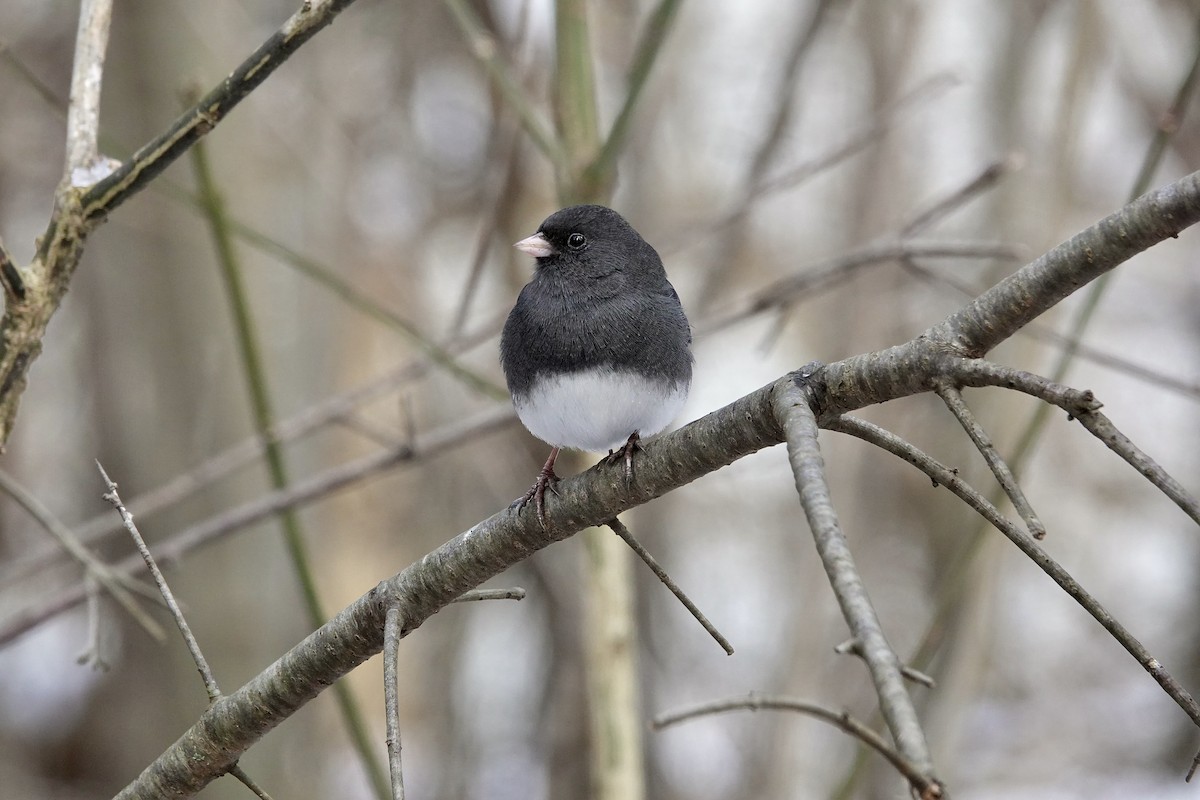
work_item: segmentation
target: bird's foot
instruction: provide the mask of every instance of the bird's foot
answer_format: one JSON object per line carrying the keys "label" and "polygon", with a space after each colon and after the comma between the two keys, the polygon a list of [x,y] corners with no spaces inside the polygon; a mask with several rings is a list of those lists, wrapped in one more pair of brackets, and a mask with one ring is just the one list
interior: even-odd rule
{"label": "bird's foot", "polygon": [[626,443],[620,449],[610,450],[608,455],[604,459],[604,463],[611,465],[623,459],[625,476],[627,484],[631,484],[633,480],[633,457],[634,453],[642,450],[639,433],[635,431],[628,438]]}
{"label": "bird's foot", "polygon": [[510,507],[516,508],[518,513],[533,499],[537,517],[543,529],[547,529],[544,505],[545,492],[547,488],[557,494],[556,484],[561,480],[554,470],[554,465],[560,449],[555,447],[539,472],[538,476],[534,483],[524,495],[513,502]]}

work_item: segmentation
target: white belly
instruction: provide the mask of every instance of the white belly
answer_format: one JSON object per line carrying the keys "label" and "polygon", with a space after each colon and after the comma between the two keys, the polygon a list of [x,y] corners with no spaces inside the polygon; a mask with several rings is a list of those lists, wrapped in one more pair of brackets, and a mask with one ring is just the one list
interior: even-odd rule
{"label": "white belly", "polygon": [[619,448],[635,430],[643,437],[649,437],[663,430],[681,411],[687,396],[688,385],[667,386],[635,373],[616,372],[609,368],[597,368],[565,376],[539,379],[531,393],[513,402],[522,422],[535,436],[553,446],[600,452]]}

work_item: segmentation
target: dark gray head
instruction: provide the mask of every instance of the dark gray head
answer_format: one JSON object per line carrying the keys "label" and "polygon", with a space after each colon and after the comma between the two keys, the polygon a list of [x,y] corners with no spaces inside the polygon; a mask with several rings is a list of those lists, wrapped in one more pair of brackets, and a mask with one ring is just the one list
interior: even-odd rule
{"label": "dark gray head", "polygon": [[590,282],[656,287],[665,281],[665,273],[657,253],[616,211],[600,205],[581,205],[564,208],[543,221],[536,234],[513,245],[537,259],[538,276],[559,280],[581,279]]}

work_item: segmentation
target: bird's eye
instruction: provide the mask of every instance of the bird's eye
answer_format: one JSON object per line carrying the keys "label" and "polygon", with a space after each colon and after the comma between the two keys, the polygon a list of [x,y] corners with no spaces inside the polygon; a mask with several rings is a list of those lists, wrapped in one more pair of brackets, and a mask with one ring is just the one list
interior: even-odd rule
{"label": "bird's eye", "polygon": [[567,239],[567,244],[570,249],[575,250],[580,250],[586,245],[586,239],[584,235],[579,233],[571,233]]}

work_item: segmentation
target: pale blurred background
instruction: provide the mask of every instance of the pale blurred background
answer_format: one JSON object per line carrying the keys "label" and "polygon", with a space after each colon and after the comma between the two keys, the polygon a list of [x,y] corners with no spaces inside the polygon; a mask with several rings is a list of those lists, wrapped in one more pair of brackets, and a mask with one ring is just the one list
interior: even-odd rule
{"label": "pale blurred background", "polygon": [[[1030,259],[1126,202],[1156,127],[1195,56],[1198,4],[1181,0],[997,3],[969,0],[723,3],[684,2],[634,120],[613,203],[661,253],[697,331],[695,384],[684,417],[694,419],[813,359],[827,361],[905,341],[963,302],[952,282],[978,292],[1018,265],[1010,260],[917,259],[922,274],[892,262],[866,267],[835,288],[710,333],[705,325],[773,281],[897,233],[996,161],[1009,167],[990,188],[917,235],[923,241],[1006,242]],[[277,72],[205,140],[231,217],[315,261],[441,345],[484,333],[463,364],[501,385],[495,331],[533,265],[509,247],[558,207],[551,173],[488,82],[442,3],[356,3]],[[1148,675],[1052,582],[992,530],[965,573],[955,559],[979,522],[949,495],[897,459],[831,433],[822,440],[843,522],[894,646],[912,655],[943,605],[932,690],[914,688],[940,772],[959,799],[1195,797],[1182,780],[1200,737]],[[93,460],[99,457],[129,502],[253,435],[253,420],[207,221],[176,190],[193,191],[196,175],[185,157],[93,235],[70,294],[51,326],[1,466],[71,527],[110,513]],[[738,649],[727,658],[644,568],[637,568],[644,715],[750,691],[797,696],[870,719],[877,705],[864,668],[831,651],[848,636],[801,516],[783,450],[774,447],[625,516],[626,521]],[[493,583],[526,588],[527,600],[448,607],[403,643],[401,668],[406,777],[410,798],[579,798],[588,793],[581,643],[581,541],[574,538],[538,554]],[[113,795],[197,718],[207,697],[178,635],[159,645],[104,599],[100,636],[107,673],[75,663],[89,636],[82,604],[0,647],[0,797],[85,798]],[[1197,526],[1081,429],[1055,413],[1026,471],[1026,489],[1050,530],[1045,546],[1191,689],[1200,689]],[[300,515],[328,614],[522,493],[546,451],[514,423],[306,506]],[[1113,421],[1194,491],[1200,491],[1200,280],[1197,231],[1135,259],[1117,273],[1085,343],[1182,383],[1183,387],[1083,359],[1068,382],[1095,390]],[[905,789],[875,755],[854,778],[855,743],[811,718],[767,713],[717,716],[646,736],[648,796],[667,800],[906,797]],[[185,90],[215,85],[288,17],[297,2],[117,3],[103,94],[104,152],[122,159],[178,115]],[[243,238],[237,239],[278,418],[286,419],[422,357],[415,343]],[[0,11],[0,237],[23,264],[43,229],[60,174],[77,3],[4,0]],[[225,691],[236,689],[311,630],[274,520],[225,536],[175,563],[167,574]],[[368,424],[398,441],[453,430],[505,403],[435,368],[285,449],[294,481],[379,450]],[[240,763],[276,798],[372,797],[330,691],[255,746]],[[64,558],[38,568],[53,542],[8,496],[0,497],[0,629],[79,583],[81,569]],[[554,25],[547,1],[475,3],[546,118]],[[991,491],[983,463],[937,398],[923,396],[864,411]],[[603,126],[619,107],[634,43],[651,3],[592,4]],[[166,510],[137,518],[152,548],[188,526],[269,491],[266,467],[258,461]],[[966,393],[1003,451],[1012,449],[1035,404],[994,390]],[[1171,141],[1153,186],[1200,168],[1200,123],[1190,114]],[[350,676],[380,754],[385,750],[379,659]],[[1060,353],[1054,343],[1021,335],[994,354],[1007,364],[1045,373]],[[768,193],[751,188],[824,160],[826,168]],[[114,560],[133,552],[128,539],[113,533],[96,550]],[[250,796],[228,777],[202,792],[207,799]],[[1080,303],[1075,297],[1042,325],[1065,332]],[[783,79],[798,40],[807,40],[791,79]]]}

